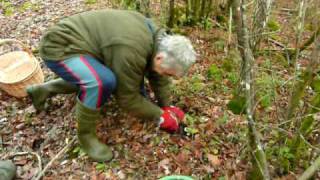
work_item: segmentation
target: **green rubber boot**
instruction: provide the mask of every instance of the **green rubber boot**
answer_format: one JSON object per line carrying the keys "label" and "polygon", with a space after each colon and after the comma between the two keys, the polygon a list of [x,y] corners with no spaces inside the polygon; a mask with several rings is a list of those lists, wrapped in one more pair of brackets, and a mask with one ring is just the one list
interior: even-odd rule
{"label": "green rubber boot", "polygon": [[0,180],[11,180],[15,177],[16,173],[16,167],[11,161],[7,160],[8,161],[0,161]]}
{"label": "green rubber boot", "polygon": [[68,94],[72,93],[77,92],[79,88],[73,84],[69,83],[64,80],[60,78],[59,78],[47,82],[42,84],[34,85],[27,87],[26,91],[31,98],[34,106],[38,111],[44,110],[45,109],[45,105],[46,99],[57,94]]}
{"label": "green rubber boot", "polygon": [[100,117],[100,115],[99,110],[93,110],[86,107],[78,100],[77,99],[76,110],[76,117],[78,124],[78,130],[77,128],[79,142],[82,148],[88,155],[90,157],[95,161],[100,162],[108,161],[112,159],[113,158],[113,154],[110,148],[104,144],[99,141],[96,134],[96,126],[97,122]]}

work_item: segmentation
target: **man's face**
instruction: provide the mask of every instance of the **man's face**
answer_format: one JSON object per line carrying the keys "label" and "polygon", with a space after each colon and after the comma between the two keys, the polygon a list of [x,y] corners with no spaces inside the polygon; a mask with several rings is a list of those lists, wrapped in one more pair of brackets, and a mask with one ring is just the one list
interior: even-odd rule
{"label": "man's face", "polygon": [[153,60],[154,62],[153,66],[153,70],[159,74],[165,76],[169,76],[175,78],[173,79],[177,79],[181,77],[180,74],[179,76],[176,70],[172,68],[164,68],[162,65],[164,57],[164,56],[162,53],[158,53],[154,58]]}

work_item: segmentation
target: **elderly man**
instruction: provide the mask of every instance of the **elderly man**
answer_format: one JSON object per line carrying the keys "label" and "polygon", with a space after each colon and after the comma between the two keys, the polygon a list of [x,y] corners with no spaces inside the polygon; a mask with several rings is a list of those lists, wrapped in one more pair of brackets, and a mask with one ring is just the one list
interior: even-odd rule
{"label": "elderly man", "polygon": [[[196,59],[196,54],[189,40],[183,36],[175,35],[167,35],[163,29],[158,29],[151,20],[136,12],[117,10],[99,10],[78,14],[64,19],[49,29],[40,42],[40,55],[47,66],[61,78],[43,84],[28,87],[27,91],[32,100],[35,107],[39,110],[43,109],[46,98],[59,93],[67,93],[78,92],[76,108],[77,129],[79,142],[85,152],[95,161],[104,161],[112,159],[112,151],[104,144],[99,141],[96,135],[96,123],[99,118],[99,109],[108,99],[113,92],[120,107],[126,110],[137,117],[149,119],[158,119],[160,128],[170,132],[176,132],[179,127],[179,122],[185,114],[178,107],[170,106],[169,93],[169,76],[178,78],[184,75]],[[157,100],[157,105],[151,102],[140,93],[144,82],[144,77],[147,77]]]}

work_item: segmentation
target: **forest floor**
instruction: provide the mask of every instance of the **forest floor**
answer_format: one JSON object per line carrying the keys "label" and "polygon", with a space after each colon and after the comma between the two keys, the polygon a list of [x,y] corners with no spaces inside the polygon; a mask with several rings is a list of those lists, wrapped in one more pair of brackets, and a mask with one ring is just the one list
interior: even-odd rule
{"label": "forest floor", "polygon": [[[232,42],[228,44],[228,36],[227,25],[212,21],[212,27],[206,30],[200,27],[184,27],[180,30],[190,37],[199,55],[199,60],[192,68],[190,73],[183,79],[175,82],[172,96],[176,105],[184,109],[188,114],[186,123],[190,126],[190,136],[183,136],[176,134],[168,134],[158,129],[154,122],[143,122],[124,114],[116,105],[113,100],[104,107],[103,118],[98,127],[99,138],[113,149],[115,157],[110,163],[99,163],[93,162],[82,152],[77,141],[51,165],[44,175],[44,179],[157,179],[164,176],[174,174],[189,175],[199,179],[244,179],[250,167],[248,155],[245,117],[233,114],[227,107],[227,103],[231,100],[237,83],[240,60],[239,54],[235,50],[235,37],[232,35]],[[74,103],[75,95],[59,95],[54,97],[49,101],[50,107],[46,112],[36,113],[29,98],[18,99],[10,96],[0,90],[0,159],[7,158],[12,159],[17,166],[17,179],[32,179],[39,171],[37,157],[32,154],[13,156],[17,152],[33,152],[39,155],[44,166],[60,152],[76,135],[76,123],[74,117]],[[47,0],[31,3],[26,0],[15,1],[12,12],[0,8],[0,38],[10,38],[19,39],[36,50],[40,38],[47,28],[62,18],[76,13],[94,9],[110,8],[111,4],[101,0],[90,5],[80,0]],[[258,110],[264,109],[257,115],[261,120],[261,124],[268,124],[278,123],[278,114],[282,113],[275,107],[285,107],[288,95],[287,85],[278,88],[276,97],[272,96],[271,101],[277,98],[277,106],[268,104],[271,99],[261,99],[265,104],[256,105]],[[281,31],[274,36],[281,42],[285,42],[292,47],[293,37],[293,29],[289,24],[286,12],[281,8],[294,8],[291,3],[284,3],[279,1],[273,13],[281,26]],[[270,74],[268,69],[273,68],[278,81],[285,82],[290,78],[284,66],[281,58],[277,56],[275,60],[262,57],[257,59],[259,68],[266,75]],[[260,75],[260,92],[268,91],[273,85],[274,79],[266,82],[266,76]],[[271,136],[263,137],[264,141],[272,139],[273,130],[264,126],[258,126],[264,135],[270,131]],[[54,78],[54,74],[42,64],[46,81]],[[294,179],[295,175],[302,172],[298,170],[297,172],[291,172],[281,179]],[[275,178],[279,171],[271,166],[270,170]],[[152,4],[156,10],[158,5]],[[273,44],[274,48],[279,47]]]}

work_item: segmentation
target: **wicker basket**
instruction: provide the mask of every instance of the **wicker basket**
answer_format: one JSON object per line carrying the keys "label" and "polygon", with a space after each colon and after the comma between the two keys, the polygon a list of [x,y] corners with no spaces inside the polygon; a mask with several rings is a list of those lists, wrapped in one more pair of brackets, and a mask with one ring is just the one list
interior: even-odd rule
{"label": "wicker basket", "polygon": [[0,41],[0,46],[10,43],[16,43],[20,45],[24,50],[6,52],[6,53],[0,55],[0,88],[6,92],[10,95],[14,96],[19,98],[27,96],[26,90],[25,90],[27,86],[35,84],[39,84],[44,82],[44,77],[39,63],[35,57],[32,54],[31,50],[19,41],[12,39],[4,39]]}

